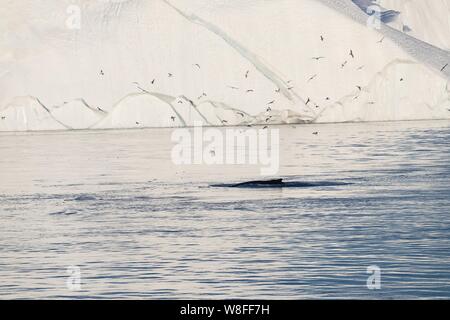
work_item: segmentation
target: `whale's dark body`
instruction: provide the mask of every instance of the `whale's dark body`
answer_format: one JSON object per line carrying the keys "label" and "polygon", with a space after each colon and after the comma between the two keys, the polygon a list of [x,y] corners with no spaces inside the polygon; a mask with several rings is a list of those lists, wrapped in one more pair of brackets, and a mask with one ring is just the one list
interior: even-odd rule
{"label": "whale's dark body", "polygon": [[349,183],[335,182],[302,182],[296,181],[284,182],[283,179],[273,179],[271,180],[258,180],[245,182],[234,184],[225,184],[211,185],[211,187],[216,187],[239,188],[288,188],[286,187],[293,188],[301,188],[314,187],[331,186],[335,186],[346,185]]}

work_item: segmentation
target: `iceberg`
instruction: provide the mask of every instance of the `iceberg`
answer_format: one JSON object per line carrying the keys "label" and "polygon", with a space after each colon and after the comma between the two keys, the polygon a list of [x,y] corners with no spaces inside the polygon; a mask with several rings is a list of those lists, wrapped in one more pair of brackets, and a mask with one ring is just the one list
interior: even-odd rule
{"label": "iceberg", "polygon": [[[45,2],[25,1],[8,1],[0,10],[0,27],[4,35],[0,40],[0,131],[63,130],[163,127],[186,127],[200,123],[210,126],[232,126],[367,121],[450,119],[450,26],[450,0],[422,1],[381,0],[377,2],[366,0],[190,0],[160,0],[90,1],[50,0]],[[368,23],[370,17],[367,8],[374,5],[380,6],[382,20],[374,27]]]}

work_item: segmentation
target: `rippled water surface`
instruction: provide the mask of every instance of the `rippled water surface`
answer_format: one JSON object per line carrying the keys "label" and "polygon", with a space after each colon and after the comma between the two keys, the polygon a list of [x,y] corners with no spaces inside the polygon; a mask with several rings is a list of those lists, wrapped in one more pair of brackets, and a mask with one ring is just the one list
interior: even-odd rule
{"label": "rippled water surface", "polygon": [[[11,134],[0,134],[0,298],[326,298],[450,298],[450,123],[445,121],[425,122],[311,125],[280,127],[280,176],[289,182],[311,182],[311,187],[275,188],[213,188],[211,184],[229,184],[262,178],[257,166],[175,166],[170,157],[172,145],[170,129]],[[70,291],[66,285],[69,266],[79,266],[81,271],[81,291]],[[381,290],[368,290],[367,285],[367,266],[381,267]],[[315,184],[322,181],[335,183]]]}

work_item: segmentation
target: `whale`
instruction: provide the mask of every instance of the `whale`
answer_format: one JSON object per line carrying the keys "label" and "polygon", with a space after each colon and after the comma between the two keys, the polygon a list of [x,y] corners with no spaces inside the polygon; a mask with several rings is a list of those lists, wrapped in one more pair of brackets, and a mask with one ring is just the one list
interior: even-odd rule
{"label": "whale", "polygon": [[271,179],[269,180],[258,180],[242,182],[238,183],[226,184],[217,184],[211,185],[211,187],[232,188],[304,188],[313,187],[336,186],[347,185],[351,183],[338,182],[322,181],[315,182],[295,181],[288,181],[286,182],[281,179]]}

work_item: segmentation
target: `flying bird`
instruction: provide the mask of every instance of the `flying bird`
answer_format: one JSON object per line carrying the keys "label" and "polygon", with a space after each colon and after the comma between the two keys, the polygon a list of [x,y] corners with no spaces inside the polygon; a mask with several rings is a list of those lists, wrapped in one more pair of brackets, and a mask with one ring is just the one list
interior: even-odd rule
{"label": "flying bird", "polygon": [[168,73],[168,76],[169,78],[174,76],[173,75],[172,73]]}
{"label": "flying bird", "polygon": [[171,120],[174,122],[176,118],[175,116],[171,116]]}
{"label": "flying bird", "polygon": [[100,70],[100,75],[102,75],[103,77],[104,73],[103,70]]}
{"label": "flying bird", "polygon": [[356,86],[360,92],[361,90],[362,92],[362,87],[360,86]]}
{"label": "flying bird", "polygon": [[349,54],[353,59],[354,57],[354,55],[352,50],[351,49]]}
{"label": "flying bird", "polygon": [[320,37],[321,41],[324,41],[324,37],[321,35]]}
{"label": "flying bird", "polygon": [[376,43],[382,43],[384,41],[385,37],[383,37]]}
{"label": "flying bird", "polygon": [[341,64],[341,68],[344,68],[348,62],[346,60],[345,62]]}
{"label": "flying bird", "polygon": [[199,64],[195,64],[193,65],[199,68],[197,69],[201,69],[201,68]]}
{"label": "flying bird", "polygon": [[446,69],[449,64],[447,63],[445,66],[444,65],[440,71],[442,72]]}
{"label": "flying bird", "polygon": [[320,133],[317,132],[313,132],[313,135],[318,135]]}
{"label": "flying bird", "polygon": [[246,91],[247,93],[254,92],[254,90],[252,89],[250,89]]}
{"label": "flying bird", "polygon": [[308,105],[311,100],[310,99],[309,97],[306,102],[306,105]]}
{"label": "flying bird", "polygon": [[316,74],[312,76],[308,79],[308,83],[309,82],[316,78],[317,76],[317,74]]}
{"label": "flying bird", "polygon": [[2,116],[1,119],[4,120],[6,119],[6,116]]}
{"label": "flying bird", "polygon": [[230,88],[236,90],[240,89],[239,88],[234,86],[227,86]]}
{"label": "flying bird", "polygon": [[316,57],[312,57],[313,60],[317,60],[318,61],[322,59],[326,59],[324,58],[326,57],[320,56]]}
{"label": "flying bird", "polygon": [[245,76],[245,78],[248,78],[249,72],[249,70],[247,70]]}
{"label": "flying bird", "polygon": [[153,79],[151,82],[152,86],[154,84],[156,79]]}

